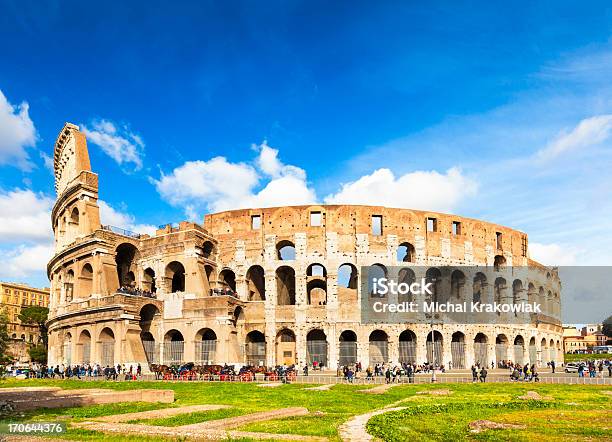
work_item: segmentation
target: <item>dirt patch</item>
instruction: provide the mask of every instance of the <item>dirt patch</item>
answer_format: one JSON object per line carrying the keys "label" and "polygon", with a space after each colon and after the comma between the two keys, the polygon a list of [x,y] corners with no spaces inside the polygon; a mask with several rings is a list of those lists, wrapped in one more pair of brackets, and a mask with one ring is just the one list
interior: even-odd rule
{"label": "dirt patch", "polygon": [[378,386],[363,390],[357,390],[361,393],[372,394],[383,394],[391,388],[399,384],[384,384]]}
{"label": "dirt patch", "polygon": [[554,399],[550,396],[542,396],[538,393],[534,391],[528,391],[525,395],[519,396],[518,399],[527,400],[533,400],[537,401],[548,400]]}
{"label": "dirt patch", "polygon": [[188,406],[177,408],[170,408],[123,414],[98,417],[93,419],[98,421],[118,423],[140,420],[163,418],[192,413],[197,412],[217,410],[231,407],[224,405],[195,405],[193,406]]}
{"label": "dirt patch", "polygon": [[606,390],[607,391],[602,391],[602,394],[608,395],[612,395],[612,391]]}
{"label": "dirt patch", "polygon": [[475,433],[479,433],[486,430],[521,429],[525,429],[526,427],[525,425],[509,424],[495,422],[487,420],[478,420],[472,422],[468,425],[470,432]]}
{"label": "dirt patch", "polygon": [[267,383],[257,384],[258,387],[270,388],[274,388],[282,386],[283,384],[279,382],[270,382],[272,383]]}
{"label": "dirt patch", "polygon": [[326,385],[322,385],[314,387],[310,387],[304,388],[304,390],[321,391],[326,391],[331,389],[334,385],[335,384],[324,384]]}
{"label": "dirt patch", "polygon": [[419,395],[423,395],[442,396],[447,396],[453,393],[452,392],[452,391],[448,389],[438,389],[434,390],[428,390],[420,391],[415,394]]}

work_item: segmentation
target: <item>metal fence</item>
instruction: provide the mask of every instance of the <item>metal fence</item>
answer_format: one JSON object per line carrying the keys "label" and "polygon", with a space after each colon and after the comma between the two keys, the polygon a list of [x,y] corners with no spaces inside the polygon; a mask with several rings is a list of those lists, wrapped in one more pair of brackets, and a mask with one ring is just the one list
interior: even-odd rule
{"label": "metal fence", "polygon": [[344,341],[339,343],[339,365],[354,365],[357,361],[357,342]]}
{"label": "metal fence", "polygon": [[427,362],[440,365],[444,364],[443,357],[443,349],[442,342],[437,341],[437,342],[426,342],[427,358]]}
{"label": "metal fence", "polygon": [[417,362],[416,353],[416,343],[411,341],[400,341],[399,346],[399,363],[408,363],[413,364]]}
{"label": "metal fence", "polygon": [[87,364],[91,362],[90,360],[91,358],[91,343],[87,342],[82,345],[82,359],[81,363],[83,364]]}
{"label": "metal fence", "polygon": [[489,363],[488,358],[488,344],[486,343],[474,342],[474,363],[478,363],[482,366],[488,366]]}
{"label": "metal fence", "polygon": [[250,342],[245,345],[245,360],[246,364],[254,366],[261,366],[266,365],[266,342]]}
{"label": "metal fence", "polygon": [[521,345],[514,345],[514,355],[513,362],[523,366],[524,363],[524,347]]}
{"label": "metal fence", "polygon": [[115,342],[103,342],[101,346],[101,364],[103,367],[110,366],[114,366],[114,350]]}
{"label": "metal fence", "polygon": [[322,363],[324,367],[328,367],[328,358],[327,354],[328,346],[327,342],[322,340],[308,340],[307,343],[307,363],[311,364],[315,361],[319,362],[319,367]]}
{"label": "metal fence", "polygon": [[465,369],[465,343],[461,342],[451,342],[451,346],[452,366],[453,369]]}
{"label": "metal fence", "polygon": [[388,341],[371,341],[369,344],[369,359],[370,365],[384,363],[389,362],[388,351]]}
{"label": "metal fence", "polygon": [[537,364],[537,347],[534,345],[530,345],[529,348],[529,354],[530,364]]}
{"label": "metal fence", "polygon": [[496,349],[496,360],[497,362],[504,361],[508,360],[508,345],[506,344],[496,344],[495,351]]}
{"label": "metal fence", "polygon": [[72,351],[71,341],[70,343],[69,341],[64,344],[64,358],[66,362],[68,365],[72,364],[72,354],[71,349]]}
{"label": "metal fence", "polygon": [[[196,350],[196,363],[203,364],[211,365],[215,363],[215,357],[217,341],[215,340],[203,340],[196,343],[195,352]],[[264,352],[264,359],[265,357],[265,350]]]}
{"label": "metal fence", "polygon": [[159,345],[157,345],[155,341],[150,341],[144,340],[146,341],[142,341],[147,361],[150,364],[159,364],[160,361],[159,356],[160,351],[159,350]]}
{"label": "metal fence", "polygon": [[184,361],[184,341],[171,341],[163,343],[163,354],[164,364],[182,364]]}

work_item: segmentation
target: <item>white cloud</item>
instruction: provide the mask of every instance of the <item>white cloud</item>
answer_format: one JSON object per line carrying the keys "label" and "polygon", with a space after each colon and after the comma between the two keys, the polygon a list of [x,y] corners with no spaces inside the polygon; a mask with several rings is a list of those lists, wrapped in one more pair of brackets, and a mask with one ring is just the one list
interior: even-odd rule
{"label": "white cloud", "polygon": [[100,209],[100,213],[101,223],[104,225],[109,225],[131,231],[137,233],[155,235],[156,227],[152,225],[142,224],[137,224],[135,221],[135,217],[124,210],[114,208],[103,200],[98,200],[98,204]]}
{"label": "white cloud", "polygon": [[132,163],[134,166],[134,170],[141,170],[143,163],[142,158],[144,154],[144,149],[145,145],[141,137],[129,130],[128,126],[119,127],[109,120],[98,120],[93,122],[91,128],[81,125],[89,141],[98,146],[108,155],[120,165],[126,165]]}
{"label": "white cloud", "polygon": [[[316,199],[315,192],[307,186],[305,170],[297,167],[283,164],[278,158],[278,150],[272,148],[265,143],[257,147],[259,153],[253,164],[229,162],[225,157],[216,157],[206,161],[189,161],[174,169],[170,175],[163,174],[159,180],[152,180],[163,199],[176,206],[183,206],[186,214],[191,219],[197,219],[199,212],[203,210],[219,211],[250,207],[271,207],[281,205],[294,205],[315,203]],[[265,178],[269,179],[258,192],[257,188]]]}
{"label": "white cloud", "polygon": [[545,244],[530,242],[529,247],[529,252],[532,259],[542,264],[549,266],[569,266],[577,264],[577,257],[578,251],[573,248],[556,243]]}
{"label": "white cloud", "polygon": [[27,102],[23,102],[18,105],[11,105],[0,89],[0,164],[13,164],[23,170],[30,170],[32,166],[26,149],[35,145],[37,139],[36,130],[28,112],[29,106]]}
{"label": "white cloud", "polygon": [[539,160],[549,160],[568,152],[596,145],[608,139],[612,130],[612,114],[606,114],[583,119],[570,131],[564,131],[553,141],[544,148],[538,151],[536,155]]}
{"label": "white cloud", "polygon": [[381,168],[368,175],[363,176],[355,181],[343,184],[339,192],[325,197],[324,201],[328,204],[352,204],[381,205],[390,207],[407,208],[446,212],[451,212],[464,197],[474,195],[477,190],[476,182],[462,174],[458,168],[451,168],[443,174],[436,171],[418,171],[407,173],[396,178],[392,171],[386,168]]}
{"label": "white cloud", "polygon": [[4,256],[3,264],[0,268],[0,277],[5,279],[28,278],[33,275],[45,273],[47,264],[53,254],[54,247],[52,243],[47,244],[31,245],[20,245],[13,249],[6,251],[2,251]]}
{"label": "white cloud", "polygon": [[17,243],[25,241],[29,241],[37,243],[52,241],[52,231],[50,213],[54,200],[46,195],[26,189],[16,189],[11,191],[5,192],[0,191],[0,241],[7,242]]}

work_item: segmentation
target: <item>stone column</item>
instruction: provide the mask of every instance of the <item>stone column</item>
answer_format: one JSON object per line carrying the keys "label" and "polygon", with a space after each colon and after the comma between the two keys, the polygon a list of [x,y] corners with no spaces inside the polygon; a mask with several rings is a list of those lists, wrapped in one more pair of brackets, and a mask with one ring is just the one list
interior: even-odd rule
{"label": "stone column", "polygon": [[331,323],[326,334],[327,338],[328,346],[328,368],[331,369],[336,370],[338,366],[339,351],[339,341],[335,325]]}

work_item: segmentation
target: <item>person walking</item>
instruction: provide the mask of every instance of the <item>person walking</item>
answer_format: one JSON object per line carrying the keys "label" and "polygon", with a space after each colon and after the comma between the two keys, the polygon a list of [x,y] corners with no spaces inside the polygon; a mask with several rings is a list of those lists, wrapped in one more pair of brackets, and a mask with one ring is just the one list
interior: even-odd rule
{"label": "person walking", "polygon": [[478,373],[477,368],[473,365],[472,364],[471,370],[472,372],[473,382],[477,382],[478,380]]}
{"label": "person walking", "polygon": [[488,374],[486,369],[483,365],[483,367],[480,372],[480,381],[485,384],[487,375]]}

